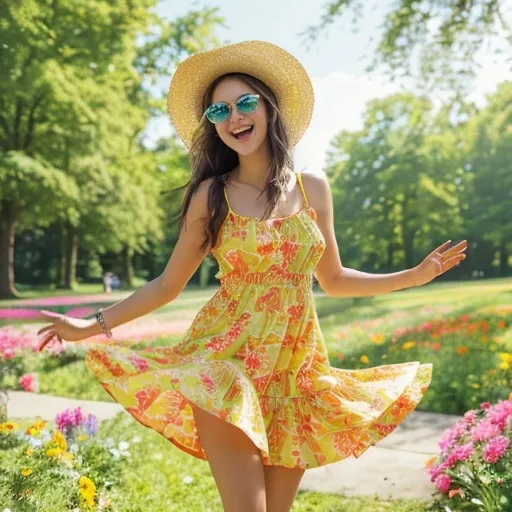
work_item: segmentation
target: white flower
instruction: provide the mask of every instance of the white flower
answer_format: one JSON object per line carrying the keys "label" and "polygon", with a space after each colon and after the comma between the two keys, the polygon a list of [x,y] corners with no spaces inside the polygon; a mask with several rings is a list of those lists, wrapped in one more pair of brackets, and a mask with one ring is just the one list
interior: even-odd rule
{"label": "white flower", "polygon": [[113,455],[115,461],[120,459],[120,454],[119,450],[118,450],[114,448],[110,448],[109,452]]}
{"label": "white flower", "polygon": [[121,441],[118,446],[119,450],[122,451],[126,451],[129,447],[129,443],[125,441]]}
{"label": "white flower", "polygon": [[44,443],[40,440],[32,437],[28,439],[30,446],[33,448],[38,448],[42,446],[43,444]]}
{"label": "white flower", "polygon": [[113,72],[115,69],[115,65],[111,64],[108,65],[108,70],[109,72]]}
{"label": "white flower", "polygon": [[2,511],[5,512],[11,512],[11,509],[10,508],[6,508]]}
{"label": "white flower", "polygon": [[132,438],[131,442],[133,443],[137,443],[141,442],[141,437],[137,435],[133,438]]}
{"label": "white flower", "polygon": [[47,442],[51,440],[52,438],[52,436],[49,431],[45,430],[41,430],[40,435],[41,433],[41,440],[42,438],[43,442]]}
{"label": "white flower", "polygon": [[160,453],[156,453],[152,455],[152,458],[156,460],[161,460],[162,458],[162,454]]}
{"label": "white flower", "polygon": [[79,448],[77,444],[75,443],[74,443],[69,447],[69,451],[72,453],[77,453]]}
{"label": "white flower", "polygon": [[183,482],[186,484],[189,484],[193,482],[193,478],[192,477],[187,475],[183,478]]}
{"label": "white flower", "polygon": [[105,439],[105,446],[108,447],[112,447],[116,444],[115,443],[113,439],[109,437],[110,438]]}
{"label": "white flower", "polygon": [[473,503],[479,505],[484,505],[484,503],[480,500],[476,498],[472,498],[471,501]]}

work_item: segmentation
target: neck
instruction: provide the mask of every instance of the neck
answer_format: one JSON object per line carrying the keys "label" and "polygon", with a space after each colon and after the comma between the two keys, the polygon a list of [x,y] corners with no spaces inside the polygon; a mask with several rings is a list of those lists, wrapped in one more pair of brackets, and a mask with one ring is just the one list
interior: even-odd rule
{"label": "neck", "polygon": [[268,179],[270,164],[270,157],[267,145],[263,143],[258,150],[246,156],[239,155],[239,166],[236,175],[236,179],[263,189]]}

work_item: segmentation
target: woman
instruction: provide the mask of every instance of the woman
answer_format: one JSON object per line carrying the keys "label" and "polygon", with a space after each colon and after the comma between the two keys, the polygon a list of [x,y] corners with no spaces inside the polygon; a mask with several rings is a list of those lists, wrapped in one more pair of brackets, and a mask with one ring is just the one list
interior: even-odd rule
{"label": "woman", "polygon": [[45,314],[52,322],[40,330],[42,347],[52,339],[75,341],[101,333],[150,312],[175,299],[210,250],[219,263],[220,288],[198,314],[181,342],[170,348],[148,348],[136,351],[114,344],[90,344],[85,361],[107,391],[141,423],[161,433],[182,450],[209,461],[226,512],[282,512],[290,510],[304,470],[338,461],[351,455],[358,456],[388,434],[418,405],[430,382],[432,365],[415,362],[357,370],[331,368],[314,306],[311,281],[314,273],[322,289],[331,296],[372,296],[427,283],[464,259],[465,241],[448,250],[449,241],[434,251],[416,268],[382,276],[364,273],[341,266],[333,225],[332,198],[327,180],[320,174],[295,174],[289,151],[298,142],[310,121],[313,105],[312,85],[303,67],[287,52],[268,43],[253,40],[194,55],[179,65],[171,83],[168,104],[173,124],[191,152],[192,176],[183,201],[179,240],[162,275],[90,320]]}

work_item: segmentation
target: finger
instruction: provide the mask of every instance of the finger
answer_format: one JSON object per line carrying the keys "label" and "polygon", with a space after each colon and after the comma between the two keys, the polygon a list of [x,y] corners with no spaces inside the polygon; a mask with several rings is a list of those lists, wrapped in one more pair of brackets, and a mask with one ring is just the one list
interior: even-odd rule
{"label": "finger", "polygon": [[42,316],[48,318],[55,319],[59,319],[64,315],[50,311],[44,310],[40,310],[41,317]]}
{"label": "finger", "polygon": [[52,324],[50,325],[44,326],[44,327],[40,329],[37,333],[39,335],[53,328],[55,326]]}
{"label": "finger", "polygon": [[452,256],[461,253],[467,249],[467,241],[463,240],[465,241],[463,241],[444,251],[443,256],[446,257]]}
{"label": "finger", "polygon": [[43,350],[46,345],[51,341],[54,335],[53,334],[49,334],[44,337],[43,338],[39,346],[38,350],[39,352]]}
{"label": "finger", "polygon": [[456,256],[451,258],[444,263],[443,268],[444,266],[443,273],[444,273],[451,269],[465,259],[465,255],[459,255],[461,256]]}
{"label": "finger", "polygon": [[444,243],[440,246],[433,250],[429,255],[429,257],[431,257],[437,255],[442,254],[443,250],[448,247],[451,242],[451,240],[448,240],[448,241]]}

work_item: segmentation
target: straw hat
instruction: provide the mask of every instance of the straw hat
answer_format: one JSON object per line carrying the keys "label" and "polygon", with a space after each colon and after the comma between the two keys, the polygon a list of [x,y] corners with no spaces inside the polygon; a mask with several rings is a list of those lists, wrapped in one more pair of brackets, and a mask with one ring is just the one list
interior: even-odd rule
{"label": "straw hat", "polygon": [[209,85],[217,78],[228,73],[238,72],[247,74],[259,79],[273,91],[277,98],[279,110],[283,116],[291,147],[297,144],[309,124],[312,114],[314,102],[313,88],[309,77],[302,65],[290,54],[278,46],[262,41],[247,41],[195,54],[178,65],[170,85],[167,104],[172,122],[187,147],[191,146],[193,135],[203,114],[202,107],[203,97]]}

